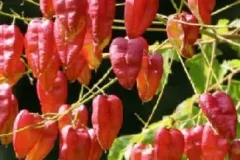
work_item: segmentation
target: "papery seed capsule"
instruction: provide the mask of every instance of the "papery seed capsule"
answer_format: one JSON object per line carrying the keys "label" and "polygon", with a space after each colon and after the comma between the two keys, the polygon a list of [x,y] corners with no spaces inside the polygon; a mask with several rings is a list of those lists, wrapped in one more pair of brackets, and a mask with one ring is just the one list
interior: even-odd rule
{"label": "papery seed capsule", "polygon": [[123,108],[121,100],[116,96],[112,95],[106,96],[102,95],[98,95],[98,96],[94,98],[92,105],[93,108],[92,119],[93,128],[96,133],[100,146],[101,144],[102,149],[106,150],[110,148],[113,142],[120,130],[123,120]]}

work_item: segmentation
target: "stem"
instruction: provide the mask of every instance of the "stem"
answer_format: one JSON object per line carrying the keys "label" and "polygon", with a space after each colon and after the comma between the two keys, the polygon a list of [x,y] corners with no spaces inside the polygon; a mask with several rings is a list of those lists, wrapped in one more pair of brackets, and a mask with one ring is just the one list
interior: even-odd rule
{"label": "stem", "polygon": [[[158,32],[166,32],[166,29],[164,28],[148,28],[147,31]],[[126,28],[125,27],[117,26],[112,26],[112,29],[117,30],[126,30]]]}
{"label": "stem", "polygon": [[198,95],[199,95],[193,81],[192,80],[190,75],[186,67],[182,58],[180,54],[180,51],[177,50],[177,52],[179,59],[181,63],[188,78],[190,82],[195,94]]}
{"label": "stem", "polygon": [[[112,22],[124,24],[125,23],[124,20],[120,19],[114,19],[114,21]],[[152,24],[161,25],[163,25],[163,23],[158,21],[153,21]]]}
{"label": "stem", "polygon": [[[230,73],[221,80],[219,82],[220,84],[224,82],[230,78],[228,77],[231,77],[238,73],[240,73],[240,68],[239,68],[237,69],[236,69]],[[214,90],[217,86],[219,84],[216,83],[213,85],[209,88],[208,87],[208,92]]]}
{"label": "stem", "polygon": [[32,0],[23,0],[29,3],[33,4],[37,6],[39,6],[39,3],[36,2]]}
{"label": "stem", "polygon": [[144,125],[147,123],[136,113],[134,113],[134,114],[140,122]]}
{"label": "stem", "polygon": [[35,124],[29,125],[21,128],[13,132],[11,132],[4,134],[0,134],[0,137],[5,137],[13,135],[14,133],[18,133],[31,128],[39,128],[39,126],[41,126],[46,122],[44,120]]}
{"label": "stem", "polygon": [[201,50],[201,54],[202,53],[205,60],[208,66],[208,68],[209,66],[211,70],[212,70],[213,77],[215,78],[217,84],[220,89],[221,91],[222,89],[222,87],[219,82],[218,78],[214,72],[213,68],[211,67],[210,67],[211,65],[207,57],[207,55],[204,50],[200,42],[199,45],[199,46]]}
{"label": "stem", "polygon": [[184,0],[181,0],[180,5],[178,9],[178,13],[180,13],[181,12],[184,5]]}
{"label": "stem", "polygon": [[228,35],[224,36],[222,35],[218,35],[217,33],[215,34],[206,30],[200,30],[200,33],[204,34],[213,38],[220,41],[221,43],[221,41],[224,42],[234,45],[238,47],[240,47],[240,44],[231,40],[226,38],[227,37],[231,37],[231,39],[239,39],[240,37],[239,35],[234,35],[230,36]]}
{"label": "stem", "polygon": [[[229,26],[227,25],[209,25],[197,23],[193,23],[182,21],[181,20],[173,19],[174,21],[184,24],[194,26],[196,26],[208,28],[229,28]],[[165,20],[169,19],[169,17],[165,15],[160,14],[156,14],[156,18],[162,20],[163,19],[167,19]]]}
{"label": "stem", "polygon": [[89,92],[85,94],[82,98],[83,99],[84,99],[90,94],[91,94],[96,87],[97,86],[99,86],[108,76],[111,72],[112,70],[112,68],[109,68],[108,70],[99,81],[95,84],[94,85],[89,91]]}
{"label": "stem", "polygon": [[0,10],[0,15],[1,15],[12,18],[14,19],[14,18],[22,21],[26,24],[28,24],[28,22],[32,19],[28,18],[25,18],[18,15],[15,15],[11,14],[1,11]]}
{"label": "stem", "polygon": [[[162,89],[158,97],[156,102],[150,115],[145,125],[143,130],[147,128],[155,113],[157,109],[163,94],[163,93],[168,81],[168,79],[170,72],[168,72],[166,77],[164,81]],[[169,64],[169,69],[167,70],[170,70],[173,62],[173,57],[172,55],[171,60]]]}
{"label": "stem", "polygon": [[174,0],[171,0],[171,2],[173,6],[176,11],[177,12],[178,12],[178,8]]}
{"label": "stem", "polygon": [[212,13],[212,16],[216,15],[228,9],[229,9],[234,6],[240,4],[240,1],[235,1],[237,2],[233,2],[232,4],[227,5],[224,7],[219,9]]}
{"label": "stem", "polygon": [[126,4],[124,3],[118,3],[115,5],[116,7],[120,6],[124,6]]}
{"label": "stem", "polygon": [[212,78],[211,75],[213,71],[214,73],[213,68],[213,63],[214,57],[216,53],[216,49],[217,45],[216,41],[214,41],[212,46],[213,46],[212,52],[210,65],[209,66],[209,70],[206,83],[205,86],[205,92],[206,94],[209,85]]}

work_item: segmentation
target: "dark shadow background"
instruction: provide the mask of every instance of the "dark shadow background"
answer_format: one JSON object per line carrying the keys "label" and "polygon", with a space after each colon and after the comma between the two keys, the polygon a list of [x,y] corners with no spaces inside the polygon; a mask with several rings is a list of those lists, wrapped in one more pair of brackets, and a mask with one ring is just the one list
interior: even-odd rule
{"label": "dark shadow background", "polygon": [[[124,106],[124,122],[119,135],[123,135],[137,133],[141,131],[142,125],[140,121],[136,117],[133,113],[136,113],[145,120],[147,119],[152,110],[156,97],[151,102],[143,104],[140,100],[137,93],[136,87],[129,91],[123,88],[117,83],[105,92],[112,94],[116,94],[122,99]],[[176,106],[186,98],[192,95],[193,91],[180,63],[175,62],[172,67],[173,73],[170,77],[169,82],[166,88],[161,101],[152,121],[156,121],[161,119],[163,115],[166,115],[172,113]],[[32,112],[40,112],[40,107],[36,92],[35,85],[33,86],[29,83],[28,77],[23,77],[14,88],[14,92],[19,102],[20,109],[26,108]],[[20,0],[3,0],[4,4],[3,9],[4,12],[10,12],[10,8],[18,13],[26,16],[27,17],[40,17],[41,13],[38,7],[26,2],[24,3]],[[213,17],[213,23],[216,23],[217,19],[222,18],[226,18],[232,20],[240,17],[240,7],[236,6],[231,9],[224,12]],[[69,90],[68,103],[74,103],[78,98],[79,91],[81,86],[77,82],[69,84]],[[162,41],[166,39],[166,33],[160,32],[148,32],[143,35],[148,41],[150,45],[156,41]],[[11,145],[7,147],[0,145],[0,160],[14,160],[15,156]],[[175,11],[171,4],[171,0],[161,0],[158,13],[169,15],[174,13]],[[91,82],[90,87],[106,72],[110,65],[109,60],[104,60],[97,73],[93,73],[93,77]],[[236,58],[236,54],[226,45],[221,45],[221,48],[224,53],[223,58],[227,59],[232,58]],[[57,160],[58,156],[58,143],[57,141],[55,147],[51,152],[45,160]],[[235,1],[233,0],[217,0],[217,4],[215,10]],[[13,19],[0,15],[0,24],[11,24]],[[23,33],[25,33],[27,25],[17,19],[15,24],[20,27]],[[123,18],[123,7],[117,7],[116,18],[118,19]],[[119,31],[113,30],[113,38],[120,36],[125,36],[125,31]],[[91,102],[85,105],[87,105],[91,115]],[[116,2],[124,2],[123,0],[119,0]],[[106,159],[104,155],[102,159]],[[108,48],[104,51],[107,52]],[[175,1],[179,3],[179,0]],[[189,9],[185,8],[183,9],[187,10]]]}

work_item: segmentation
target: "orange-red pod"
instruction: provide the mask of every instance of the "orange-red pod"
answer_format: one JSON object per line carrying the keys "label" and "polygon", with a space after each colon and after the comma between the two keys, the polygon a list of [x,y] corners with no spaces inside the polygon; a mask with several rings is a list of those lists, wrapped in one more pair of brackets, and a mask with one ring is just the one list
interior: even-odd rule
{"label": "orange-red pod", "polygon": [[103,49],[109,42],[111,38],[112,33],[112,29],[111,29],[115,15],[115,10],[116,0],[88,0],[88,3],[89,7],[88,12],[91,22],[91,32],[93,37],[93,41],[94,45],[100,46],[100,49],[103,50]]}
{"label": "orange-red pod", "polygon": [[211,14],[215,6],[216,2],[216,0],[188,0],[188,5],[191,11],[195,16],[196,17],[200,19],[206,24],[210,24],[211,22]]}
{"label": "orange-red pod", "polygon": [[178,22],[178,21],[182,21],[188,23],[198,23],[197,19],[192,15],[185,12],[181,12],[183,13],[179,13],[169,16],[167,23],[167,34],[168,38],[173,46],[173,47],[177,48],[181,55],[186,58],[190,58],[194,55],[194,51],[193,46],[196,41],[198,37],[199,31],[199,26],[190,25]]}
{"label": "orange-red pod", "polygon": [[142,160],[142,154],[143,150],[147,148],[147,145],[140,143],[138,143],[134,145],[131,149],[130,160]]}
{"label": "orange-red pod", "polygon": [[79,83],[87,85],[90,83],[92,76],[91,70],[88,65],[86,62],[82,69],[80,74],[77,80],[78,80]]}
{"label": "orange-red pod", "polygon": [[[18,112],[18,104],[17,100],[13,94],[12,91],[11,87],[9,84],[3,83],[4,84],[0,84],[0,109],[1,107],[0,114],[1,114],[0,119],[0,134],[5,134],[13,131],[13,124],[16,116]],[[0,140],[2,144],[7,145],[12,142],[12,135],[10,135],[8,136],[0,137]]]}
{"label": "orange-red pod", "polygon": [[32,113],[30,113],[26,110],[21,110],[18,114],[14,122],[13,131],[14,132],[13,137],[13,145],[15,153],[17,158],[23,158],[32,150],[34,146],[38,141],[41,135],[41,129],[32,127],[33,128],[29,128],[22,130],[24,131],[16,132],[16,131],[25,127],[38,124],[41,120],[41,119],[40,115]]}
{"label": "orange-red pod", "polygon": [[238,115],[233,101],[231,97],[226,93],[222,91],[217,91],[212,94],[208,93],[203,93],[199,98],[199,107],[200,105],[202,111],[214,128],[219,135],[224,138],[231,141],[235,139],[237,135],[237,131]]}
{"label": "orange-red pod", "polygon": [[159,0],[126,0],[125,3],[125,7],[124,18],[126,30],[127,34],[129,38],[135,38],[142,35],[145,31],[151,24],[155,17],[159,7]]}
{"label": "orange-red pod", "polygon": [[[70,125],[72,124],[71,119],[71,114],[68,113],[68,114],[63,115],[58,121],[58,126],[59,130],[60,130],[65,127],[65,126]],[[70,105],[66,104],[64,104],[60,106],[58,112],[58,114],[64,114],[70,107]]]}
{"label": "orange-red pod", "polygon": [[57,20],[59,25],[58,27],[63,27],[66,32],[66,37],[72,36],[76,35],[86,28],[87,22],[87,0],[54,0],[53,3],[54,8]]}
{"label": "orange-red pod", "polygon": [[100,47],[93,43],[94,42],[93,37],[91,30],[91,25],[92,24],[88,25],[84,40],[83,47],[82,45],[81,53],[86,61],[87,61],[89,68],[93,69],[97,69],[100,65],[102,60],[102,49],[101,51]]}
{"label": "orange-red pod", "polygon": [[80,106],[72,110],[72,117],[75,127],[78,128],[86,127],[88,123],[88,111],[85,105],[80,105]]}
{"label": "orange-red pod", "polygon": [[184,136],[185,144],[184,152],[189,160],[202,160],[202,151],[201,149],[202,137],[204,126],[197,126],[197,127],[189,129],[184,129],[182,132]]}
{"label": "orange-red pod", "polygon": [[77,151],[77,155],[75,159],[84,160],[88,160],[89,155],[91,147],[91,138],[89,134],[87,129],[85,128],[78,128],[80,129],[76,129],[76,132],[78,136],[78,141],[76,142],[77,148],[76,153]]}
{"label": "orange-red pod", "polygon": [[88,28],[83,47],[82,52],[85,56],[88,62],[91,69],[97,69],[99,66],[102,60],[102,52],[104,48],[108,45],[111,39],[112,33],[112,26],[115,15],[115,7],[116,1],[114,0],[88,0],[88,7],[89,5],[88,12],[89,15],[88,20]]}
{"label": "orange-red pod", "polygon": [[86,64],[87,66],[87,62],[86,61],[81,54],[78,54],[78,55],[69,66],[65,68],[64,72],[68,80],[73,82],[74,81],[80,76],[85,66]]}
{"label": "orange-red pod", "polygon": [[113,69],[114,72],[117,77],[119,82],[123,87],[127,89],[131,89],[133,86],[136,80],[141,67],[142,62],[142,58],[144,50],[144,44],[142,38],[138,37],[138,38],[128,40],[124,38],[120,37],[118,37],[113,40],[110,47],[110,58]]}
{"label": "orange-red pod", "polygon": [[6,79],[2,81],[8,82],[11,86],[17,83],[18,81],[23,75],[25,71],[25,67],[23,63],[20,59],[21,55],[22,55],[24,42],[24,38],[21,32],[17,26],[13,25],[0,25],[0,78]]}
{"label": "orange-red pod", "polygon": [[155,160],[181,160],[184,150],[184,138],[182,134],[179,130],[175,129],[170,129],[162,128],[158,130],[155,136],[154,143],[154,150],[155,148],[154,154]]}
{"label": "orange-red pod", "polygon": [[[66,29],[61,23],[60,20],[56,19],[54,25],[54,33],[56,44],[57,49],[58,53],[61,63],[63,70],[68,70],[69,67],[73,64],[76,59],[81,59],[79,54],[82,48],[86,31],[86,27],[84,25],[83,27],[80,31],[73,35],[68,35],[68,33]],[[80,68],[82,67],[77,66]]]}
{"label": "orange-red pod", "polygon": [[64,127],[60,130],[60,137],[59,160],[72,160],[76,159],[76,150],[77,146],[76,144],[78,140],[78,136],[76,132],[72,127],[71,125],[68,125]]}
{"label": "orange-red pod", "polygon": [[55,12],[54,13],[53,1],[55,0],[41,0],[39,1],[40,5],[40,9],[44,17],[50,18],[48,17],[53,17],[53,16]]}
{"label": "orange-red pod", "polygon": [[49,91],[45,91],[40,84],[38,80],[37,83],[37,92],[38,98],[41,104],[41,109],[43,113],[51,112],[53,113],[57,113],[60,106],[61,105],[66,103],[67,97],[67,88],[68,86],[67,81],[64,75],[61,71],[58,71],[57,77],[55,78],[53,86],[51,90]]}
{"label": "orange-red pod", "polygon": [[144,150],[143,151],[141,156],[141,160],[154,160],[154,149],[152,148],[148,148]]}
{"label": "orange-red pod", "polygon": [[138,75],[137,80],[137,87],[139,96],[143,102],[145,102],[150,101],[155,94],[160,84],[163,73],[163,59],[161,55],[161,54],[154,53],[150,55],[144,55],[142,58],[142,64],[141,69]]}
{"label": "orange-red pod", "polygon": [[98,160],[100,159],[103,152],[103,150],[100,145],[98,141],[97,136],[94,130],[95,129],[89,129],[88,132],[90,136],[91,140],[91,144],[90,151],[89,155],[88,160]]}
{"label": "orange-red pod", "polygon": [[28,26],[27,32],[25,36],[25,49],[28,62],[29,65],[32,70],[33,74],[35,78],[39,78],[39,82],[45,90],[49,90],[51,89],[57,74],[60,64],[57,53],[54,37],[54,25],[53,21],[46,19],[42,19],[36,18],[32,20],[31,20]]}
{"label": "orange-red pod", "polygon": [[41,160],[45,158],[49,153],[52,149],[54,147],[55,141],[57,138],[58,132],[58,128],[56,122],[50,121],[46,121],[44,124],[44,126],[41,132],[41,135],[38,141],[34,146],[33,148],[28,154],[25,160]]}
{"label": "orange-red pod", "polygon": [[99,95],[94,98],[92,105],[93,109],[92,116],[92,122],[93,128],[96,133],[99,142],[102,148],[102,149],[106,150],[110,148],[114,140],[117,136],[121,128],[123,120],[123,106],[121,101],[117,96],[113,95],[106,96],[102,95]]}
{"label": "orange-red pod", "polygon": [[229,159],[232,160],[239,160],[240,158],[240,140],[238,139],[237,139],[233,141],[231,145],[231,147],[229,153]]}
{"label": "orange-red pod", "polygon": [[228,141],[222,137],[216,134],[215,132],[209,124],[206,124],[204,128],[202,137],[202,141],[201,146],[203,157],[204,160],[223,160],[227,155],[229,151],[230,147],[230,145]]}
{"label": "orange-red pod", "polygon": [[83,129],[83,128],[74,130],[71,125],[66,125],[61,131],[60,140],[60,144],[59,159],[62,160],[71,160],[78,159],[87,160],[90,152],[91,139],[89,134],[88,133],[87,129]]}

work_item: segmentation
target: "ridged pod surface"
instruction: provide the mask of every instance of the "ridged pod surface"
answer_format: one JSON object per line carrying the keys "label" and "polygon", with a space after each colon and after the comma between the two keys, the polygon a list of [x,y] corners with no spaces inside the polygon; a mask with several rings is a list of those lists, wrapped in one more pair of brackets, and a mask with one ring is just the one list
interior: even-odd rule
{"label": "ridged pod surface", "polygon": [[113,95],[105,96],[103,95],[99,95],[94,98],[92,105],[92,122],[93,128],[96,133],[100,145],[101,145],[102,149],[106,150],[110,148],[114,140],[117,136],[121,128],[123,120],[123,106],[121,101],[117,96]]}

